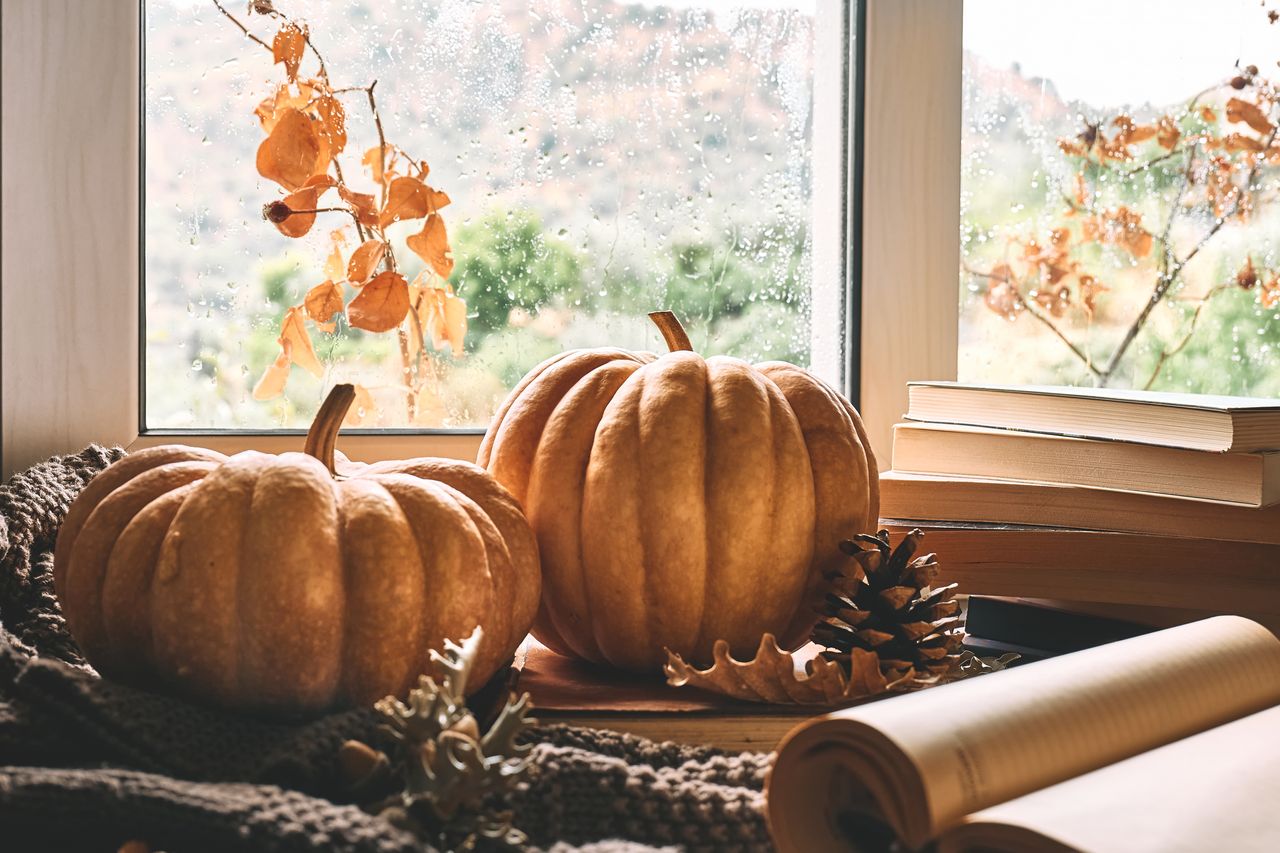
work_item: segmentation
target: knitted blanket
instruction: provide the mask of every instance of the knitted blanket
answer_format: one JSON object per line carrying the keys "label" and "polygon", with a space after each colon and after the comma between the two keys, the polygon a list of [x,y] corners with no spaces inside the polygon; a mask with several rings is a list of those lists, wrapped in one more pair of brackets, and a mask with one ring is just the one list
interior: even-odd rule
{"label": "knitted blanket", "polygon": [[[76,493],[124,451],[92,446],[78,454],[53,458],[17,475],[0,488],[0,846],[7,850],[113,850],[136,838],[155,851],[427,851],[414,837],[353,805],[339,779],[335,755],[347,738],[375,741],[376,714],[366,708],[290,725],[241,716],[130,688],[100,678],[83,659],[62,618],[52,585],[52,554],[58,528]],[[762,784],[770,756],[760,753],[726,754],[715,749],[662,744],[604,731],[557,726],[533,729],[534,761],[529,780],[512,800],[516,824],[536,847],[558,851],[644,851],[656,849],[747,851],[771,849],[762,814]]]}

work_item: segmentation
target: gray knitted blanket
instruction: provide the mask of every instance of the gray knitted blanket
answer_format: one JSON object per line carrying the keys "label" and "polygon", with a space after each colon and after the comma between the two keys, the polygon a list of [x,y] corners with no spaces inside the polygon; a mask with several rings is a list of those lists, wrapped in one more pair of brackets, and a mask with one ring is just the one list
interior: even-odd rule
{"label": "gray knitted blanket", "polygon": [[[291,726],[230,714],[105,681],[86,664],[64,624],[52,586],[52,552],[59,525],[76,494],[98,472],[124,452],[92,446],[79,454],[53,458],[17,475],[0,488],[0,848],[7,850],[117,850],[125,841],[139,839],[156,851],[424,851],[426,847],[408,834],[357,808],[344,793],[335,760],[340,743],[352,737],[376,743],[375,716],[371,710],[350,711]],[[634,851],[664,849],[739,851],[771,849],[762,815],[762,786],[769,755],[761,753],[726,754],[713,749],[661,744],[604,731],[558,726],[533,730],[535,762],[529,781],[512,802],[517,825],[535,846],[555,850]]]}

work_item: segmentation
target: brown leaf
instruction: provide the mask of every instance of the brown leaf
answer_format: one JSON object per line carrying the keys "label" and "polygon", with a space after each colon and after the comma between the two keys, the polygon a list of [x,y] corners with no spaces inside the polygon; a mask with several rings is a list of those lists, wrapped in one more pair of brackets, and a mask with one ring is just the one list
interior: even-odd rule
{"label": "brown leaf", "polygon": [[327,280],[309,290],[304,299],[304,306],[306,313],[317,325],[322,331],[331,333],[336,329],[336,323],[331,319],[343,310],[343,293],[341,287],[331,280]]}
{"label": "brown leaf", "polygon": [[376,227],[379,223],[377,198],[373,195],[355,192],[347,189],[343,184],[339,189],[339,194],[351,207],[356,214],[358,220],[362,225]]}
{"label": "brown leaf", "polygon": [[1163,116],[1159,121],[1157,127],[1158,130],[1157,141],[1159,145],[1168,150],[1172,150],[1174,148],[1181,137],[1181,131],[1173,120],[1168,116]]}
{"label": "brown leaf", "polygon": [[345,109],[337,99],[329,94],[316,100],[314,108],[320,124],[318,133],[330,144],[331,156],[335,156],[343,151],[347,142],[347,136],[345,128]]}
{"label": "brown leaf", "polygon": [[360,284],[370,278],[379,263],[383,259],[387,246],[382,240],[372,239],[365,242],[354,251],[348,264],[346,278],[354,284]]}
{"label": "brown leaf", "polygon": [[1080,301],[1088,318],[1092,320],[1095,314],[1097,294],[1109,290],[1106,286],[1089,275],[1083,274],[1078,277]]}
{"label": "brown leaf", "polygon": [[277,33],[273,39],[272,50],[275,63],[284,63],[289,81],[295,80],[306,45],[306,40],[303,31],[296,25],[292,23],[286,23]]}
{"label": "brown leaf", "polygon": [[380,274],[361,288],[360,292],[349,304],[347,310],[348,321],[352,327],[378,333],[394,329],[403,321],[409,310],[408,284],[404,277],[396,273],[388,271]]}
{"label": "brown leaf", "polygon": [[993,268],[988,275],[988,288],[983,300],[988,308],[1005,319],[1014,319],[1022,309],[1023,305],[1011,267],[1007,264],[1002,263]]}
{"label": "brown leaf", "polygon": [[1206,105],[1202,105],[1199,110],[1199,114],[1202,120],[1209,124],[1216,123],[1217,119],[1216,114],[1212,108]]}
{"label": "brown leaf", "polygon": [[301,188],[285,197],[282,201],[291,212],[289,216],[275,223],[278,230],[286,236],[297,238],[307,234],[315,222],[317,214],[313,212],[292,212],[293,211],[314,211],[321,195],[335,184],[334,178],[327,175],[317,175],[308,179]]}
{"label": "brown leaf", "polygon": [[1261,154],[1265,149],[1261,141],[1253,137],[1238,133],[1233,133],[1227,135],[1222,138],[1222,142],[1226,150],[1233,152],[1247,151]]}
{"label": "brown leaf", "polygon": [[439,214],[433,213],[427,217],[421,232],[409,236],[406,240],[406,245],[427,263],[442,279],[446,279],[451,275],[454,265],[444,221]]}
{"label": "brown leaf", "polygon": [[386,171],[392,168],[396,158],[395,150],[389,144],[385,149],[385,155],[380,153],[380,146],[373,146],[362,155],[362,162],[369,171],[374,182],[381,185],[384,181]]}
{"label": "brown leaf", "polygon": [[272,97],[262,100],[254,111],[257,116],[264,131],[270,134],[284,109],[291,108],[302,110],[310,101],[313,89],[305,83],[298,81],[296,85],[298,90],[296,95],[288,83],[280,85]]}
{"label": "brown leaf", "polygon": [[1234,97],[1226,103],[1226,117],[1228,122],[1243,122],[1259,134],[1268,134],[1275,128],[1264,112],[1257,104]]}
{"label": "brown leaf", "polygon": [[354,384],[355,397],[347,412],[343,422],[343,426],[350,427],[372,426],[376,424],[378,412],[374,399],[370,391],[365,386]]}
{"label": "brown leaf", "polygon": [[891,682],[881,672],[877,656],[872,652],[854,648],[851,657],[853,670],[848,677],[840,664],[817,657],[809,663],[807,672],[797,673],[794,657],[779,648],[773,635],[766,633],[762,637],[754,658],[746,663],[732,659],[727,641],[717,640],[713,647],[711,668],[700,669],[684,661],[680,655],[667,649],[668,660],[664,667],[668,685],[676,687],[689,686],[752,702],[824,706],[846,704],[908,685],[914,676],[913,671]]}
{"label": "brown leaf", "polygon": [[320,154],[320,142],[313,128],[313,122],[307,115],[294,108],[286,108],[281,113],[269,136],[262,142],[257,151],[256,163],[259,174],[291,191],[298,189],[317,172],[317,161]]}
{"label": "brown leaf", "polygon": [[449,345],[454,356],[459,358],[463,353],[463,344],[467,329],[466,305],[465,300],[454,294],[452,287],[447,286],[443,288],[426,288],[422,294],[426,309],[419,312],[426,315],[425,333],[431,336],[433,348],[441,351],[445,345]]}
{"label": "brown leaf", "polygon": [[305,326],[305,313],[302,306],[295,306],[288,309],[282,323],[281,334],[278,340],[282,347],[289,349],[292,362],[317,377],[323,376],[323,366],[318,360]]}
{"label": "brown leaf", "polygon": [[[341,281],[345,278],[346,264],[343,257],[342,248],[346,243],[346,237],[343,229],[335,229],[331,234],[332,247],[324,265],[324,275],[331,281]],[[340,195],[342,190],[340,185],[339,189]]]}
{"label": "brown leaf", "polygon": [[437,191],[413,177],[396,177],[389,182],[386,204],[380,214],[379,221],[380,227],[385,228],[394,222],[422,218],[431,214],[450,203],[450,199],[445,193]]}
{"label": "brown leaf", "polygon": [[280,396],[284,391],[290,371],[291,364],[290,353],[291,345],[285,344],[277,357],[267,368],[256,384],[252,392],[253,399],[261,401],[269,400]]}

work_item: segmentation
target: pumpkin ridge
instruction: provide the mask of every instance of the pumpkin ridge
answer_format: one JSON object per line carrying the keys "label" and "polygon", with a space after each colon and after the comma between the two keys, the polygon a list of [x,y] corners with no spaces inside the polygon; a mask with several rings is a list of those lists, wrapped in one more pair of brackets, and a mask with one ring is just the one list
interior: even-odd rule
{"label": "pumpkin ridge", "polygon": [[[639,415],[637,410],[645,379],[645,370],[637,370],[623,382],[608,403],[594,433],[587,465],[580,530],[593,530],[593,536],[583,538],[583,565],[587,607],[586,615],[590,635],[604,658],[611,661],[627,660],[637,667],[636,654],[648,654],[648,638],[640,635],[648,628],[645,614],[633,611],[636,604],[646,608],[651,601],[652,590],[642,570],[640,584],[627,587],[629,580],[620,569],[623,562],[643,568],[647,557],[645,544],[639,535],[640,515],[633,501],[625,507],[626,517],[622,519],[617,498],[609,500],[609,491],[616,490],[619,480],[637,482],[639,477],[618,477],[624,459],[630,467],[640,464],[626,451],[639,447]],[[634,494],[624,491],[622,497],[634,499]]]}
{"label": "pumpkin ridge", "polygon": [[143,672],[154,659],[154,640],[151,617],[154,579],[167,530],[180,507],[199,483],[197,479],[164,494],[149,503],[126,526],[111,551],[101,595],[104,606],[103,627],[109,658],[115,658],[114,666],[106,662],[96,666],[103,674],[131,680]]}
{"label": "pumpkin ridge", "polygon": [[[566,624],[575,618],[584,624],[589,607],[582,534],[585,476],[603,413],[624,382],[643,366],[635,361],[615,359],[591,371],[558,402],[544,426],[531,466],[529,487],[531,524],[541,503],[537,498],[543,494],[554,496],[558,504],[571,500],[577,503],[573,512],[552,516],[536,535],[543,568],[542,588],[555,587],[556,594],[542,597],[534,627],[540,641],[560,652],[598,662],[606,660],[590,633]],[[571,539],[570,555],[563,553],[562,546]],[[552,602],[566,599],[564,607],[552,606]],[[565,476],[571,463],[574,476]]]}

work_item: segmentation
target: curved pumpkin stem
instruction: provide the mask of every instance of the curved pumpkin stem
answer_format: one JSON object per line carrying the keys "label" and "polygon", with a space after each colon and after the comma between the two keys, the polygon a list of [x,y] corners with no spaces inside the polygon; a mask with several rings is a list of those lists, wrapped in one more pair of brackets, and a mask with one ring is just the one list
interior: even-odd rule
{"label": "curved pumpkin stem", "polygon": [[350,384],[337,384],[328,394],[318,411],[307,434],[303,449],[305,453],[321,461],[332,475],[337,476],[334,456],[337,437],[348,410],[356,396],[354,386]]}
{"label": "curved pumpkin stem", "polygon": [[648,316],[657,327],[665,340],[670,352],[685,351],[693,351],[694,348],[682,325],[674,313],[670,311],[649,312]]}

